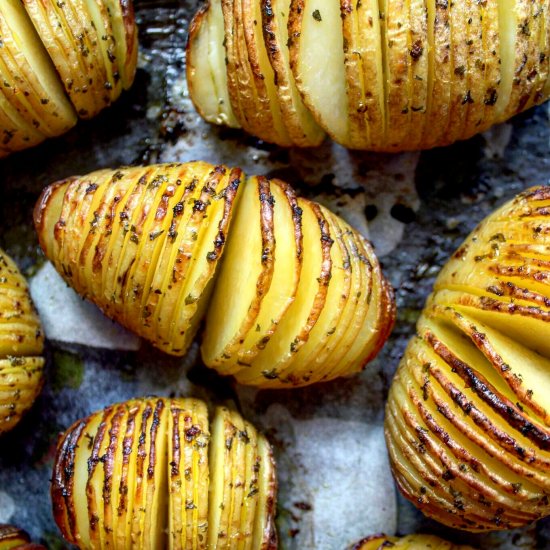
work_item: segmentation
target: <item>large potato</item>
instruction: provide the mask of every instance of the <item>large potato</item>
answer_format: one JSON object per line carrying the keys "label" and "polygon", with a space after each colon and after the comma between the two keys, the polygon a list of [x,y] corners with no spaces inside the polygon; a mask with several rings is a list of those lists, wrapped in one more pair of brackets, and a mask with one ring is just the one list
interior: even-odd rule
{"label": "large potato", "polygon": [[73,127],[79,118],[92,118],[118,98],[122,90],[131,87],[137,65],[137,34],[132,5],[128,0],[73,0],[61,2],[54,0],[3,0],[0,4],[0,72],[2,79],[0,90],[0,157],[37,144],[49,137],[58,136]]}
{"label": "large potato", "polygon": [[31,301],[27,284],[14,262],[0,248],[0,435],[14,427],[20,420],[22,416],[33,404],[42,387],[44,362],[42,355],[43,349],[43,336],[39,319]]}
{"label": "large potato", "polygon": [[383,151],[397,151],[432,148],[466,139],[550,97],[550,11],[546,0],[498,0],[489,2],[418,0],[366,0],[359,2],[343,0],[212,0],[195,18],[189,33],[187,76],[192,99],[201,115],[210,122],[240,127],[263,140],[281,145],[316,146],[323,138],[322,128],[336,141],[349,148]]}
{"label": "large potato", "polygon": [[274,519],[277,486],[271,449],[265,437],[237,413],[223,407],[216,408],[210,423],[207,407],[202,401],[190,398],[146,398],[113,405],[73,424],[60,439],[55,460],[51,491],[55,519],[66,540],[82,549],[95,548],[177,549],[240,548],[244,550],[269,550],[277,547]]}
{"label": "large potato", "polygon": [[55,184],[45,190],[35,209],[35,222],[43,250],[67,282],[111,317],[174,356],[185,354],[208,307],[202,353],[205,363],[223,374],[233,374],[242,383],[267,387],[301,386],[357,372],[379,352],[394,323],[393,293],[383,275],[371,245],[341,219],[316,203],[298,197],[286,183],[261,177],[244,178],[241,170],[195,162],[101,171]]}
{"label": "large potato", "polygon": [[450,526],[475,531],[515,528],[550,514],[548,496],[550,488],[550,294],[548,273],[550,244],[550,187],[537,187],[520,194],[481,223],[454,255],[441,272],[417,326],[417,335],[410,343],[393,382],[386,411],[386,435],[393,471],[400,490],[426,514]]}

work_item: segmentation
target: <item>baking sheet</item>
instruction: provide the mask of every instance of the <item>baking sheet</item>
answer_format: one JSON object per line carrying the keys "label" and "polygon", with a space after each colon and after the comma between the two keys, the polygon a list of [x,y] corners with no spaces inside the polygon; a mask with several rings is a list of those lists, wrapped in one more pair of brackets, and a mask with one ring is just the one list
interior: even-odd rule
{"label": "baking sheet", "polygon": [[[142,51],[135,85],[114,107],[58,139],[0,162],[0,245],[11,254],[31,279],[32,293],[40,308],[48,337],[46,386],[32,411],[15,430],[0,439],[0,522],[14,522],[53,549],[65,547],[52,520],[49,498],[49,481],[57,435],[76,419],[110,403],[145,394],[198,396],[212,403],[231,403],[268,433],[277,453],[280,487],[277,521],[282,549],[340,549],[371,532],[437,532],[454,541],[470,542],[479,548],[550,548],[550,522],[545,521],[518,532],[477,536],[452,531],[426,519],[394,492],[382,436],[383,404],[394,371],[439,268],[470,230],[499,204],[530,185],[550,182],[550,131],[548,106],[543,106],[471,140],[444,149],[399,155],[379,155],[349,151],[328,142],[316,150],[284,150],[261,142],[238,131],[208,126],[196,115],[189,100],[184,77],[186,26],[199,1],[136,1]],[[61,282],[39,252],[31,223],[32,208],[42,186],[66,176],[85,173],[100,168],[147,162],[184,161],[197,159],[240,166],[249,173],[276,175],[293,184],[302,194],[327,204],[371,238],[397,294],[398,323],[382,354],[359,376],[298,390],[264,391],[240,387],[201,366],[196,345],[185,359],[169,358],[106,320],[93,306],[84,303]]]}

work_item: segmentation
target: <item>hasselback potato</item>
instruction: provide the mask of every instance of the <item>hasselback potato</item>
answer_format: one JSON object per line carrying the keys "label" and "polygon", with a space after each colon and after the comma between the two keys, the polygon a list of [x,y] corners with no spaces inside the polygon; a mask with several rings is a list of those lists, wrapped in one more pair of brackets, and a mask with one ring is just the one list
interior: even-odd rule
{"label": "hasselback potato", "polygon": [[2,0],[0,4],[0,73],[2,80],[0,87],[0,157],[37,144],[49,137],[58,136],[73,127],[79,118],[90,118],[117,99],[123,89],[129,88],[133,81],[137,62],[137,34],[131,0]]}
{"label": "hasselback potato", "polygon": [[433,535],[419,535],[415,534],[402,537],[391,537],[384,535],[374,535],[367,538],[352,546],[349,550],[383,550],[387,548],[393,548],[407,550],[473,550],[471,547],[467,546],[453,544]]}
{"label": "hasselback potato", "polygon": [[0,550],[46,550],[44,546],[37,544],[33,544],[29,536],[25,531],[13,526],[4,524],[0,524]]}
{"label": "hasselback potato", "polygon": [[33,404],[42,387],[44,362],[42,355],[43,349],[43,336],[39,319],[32,303],[27,284],[14,262],[0,248],[0,435],[14,427],[18,423],[22,416]]}
{"label": "hasselback potato", "polygon": [[237,413],[224,407],[217,407],[210,422],[206,403],[193,398],[144,398],[113,405],[73,424],[60,439],[55,460],[51,491],[55,519],[66,540],[82,549],[95,548],[177,549],[240,548],[254,550],[277,548],[274,518],[277,486],[272,453],[268,441]]}
{"label": "hasselback potato", "polygon": [[417,335],[410,343],[392,385],[386,412],[386,437],[394,475],[402,493],[428,515],[447,525],[473,531],[507,529],[527,524],[550,513],[550,294],[548,273],[550,244],[550,187],[536,187],[522,193],[484,220],[466,240],[443,269],[417,325]]}
{"label": "hasselback potato", "polygon": [[359,2],[344,0],[212,0],[197,13],[190,27],[187,55],[187,76],[191,97],[199,113],[209,122],[239,127],[264,140],[283,146],[318,146],[326,131],[334,140],[348,148],[387,151],[424,149],[464,140],[550,97],[549,61],[550,53],[550,12],[547,0],[435,1],[366,0]]}
{"label": "hasselback potato", "polygon": [[377,354],[392,328],[394,317],[393,292],[383,276],[371,245],[341,219],[322,206],[299,197],[286,183],[261,177],[244,178],[241,170],[195,162],[103,171],[53,184],[45,190],[35,209],[35,222],[43,250],[67,282],[111,317],[170,354],[184,355],[193,339],[206,310],[206,325],[202,348],[203,361],[223,374],[233,374],[242,383],[268,387],[299,386],[356,372]]}

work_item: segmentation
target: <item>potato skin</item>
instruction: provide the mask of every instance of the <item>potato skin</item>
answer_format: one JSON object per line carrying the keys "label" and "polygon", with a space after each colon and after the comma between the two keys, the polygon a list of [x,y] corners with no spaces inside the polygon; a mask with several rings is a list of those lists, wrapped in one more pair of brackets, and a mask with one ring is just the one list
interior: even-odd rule
{"label": "potato skin", "polygon": [[[227,408],[217,409],[209,423],[205,403],[191,398],[159,398],[151,397],[131,400],[110,406],[74,423],[60,438],[54,463],[51,490],[54,518],[66,540],[82,549],[111,547],[120,548],[131,546],[146,549],[160,547],[152,541],[168,536],[177,548],[206,548],[207,532],[206,511],[214,512],[209,484],[215,473],[211,468],[220,468],[225,471],[221,479],[226,491],[230,492],[242,482],[242,477],[234,477],[236,469],[213,461],[214,452],[221,456],[239,442],[240,446],[253,445],[249,460],[239,462],[239,466],[254,483],[245,489],[248,498],[259,502],[254,516],[243,518],[243,523],[223,523],[218,526],[229,540],[240,540],[250,536],[252,550],[273,550],[278,546],[274,520],[277,486],[271,449],[265,438],[232,410],[231,438],[220,437],[218,448],[211,435],[212,427]],[[105,543],[110,532],[119,534],[114,545]],[[143,525],[150,528],[150,539],[143,537]],[[124,464],[117,467],[117,456],[124,457]],[[196,517],[191,510],[203,510]],[[182,525],[180,516],[189,515]],[[244,429],[236,430],[234,423]]]}
{"label": "potato skin", "polygon": [[42,388],[43,380],[44,359],[42,356],[44,339],[39,319],[31,300],[27,284],[14,262],[0,248],[0,435],[13,428],[32,405]]}
{"label": "potato skin", "polygon": [[400,491],[427,515],[449,526],[472,531],[485,531],[520,527],[550,514],[547,495],[550,489],[550,440],[548,395],[550,390],[550,292],[547,279],[548,253],[550,245],[550,187],[535,187],[519,195],[484,220],[457,251],[442,270],[417,326],[417,334],[410,342],[392,384],[386,410],[386,439],[394,475]]}
{"label": "potato skin", "polygon": [[[548,71],[550,48],[547,29],[550,25],[550,12],[546,0],[502,0],[471,6],[469,0],[458,0],[454,2],[386,0],[380,7],[380,33],[371,16],[363,17],[360,10],[370,9],[364,1],[355,6],[347,0],[338,2],[342,23],[333,30],[342,34],[347,100],[338,107],[339,115],[328,123],[320,108],[330,100],[331,86],[325,91],[326,77],[318,78],[319,82],[305,84],[299,61],[309,47],[322,59],[322,44],[301,44],[305,24],[311,24],[312,17],[320,23],[323,16],[305,0],[291,0],[289,9],[294,16],[289,21],[288,30],[292,75],[304,101],[294,113],[307,107],[315,120],[323,130],[342,145],[352,148],[385,152],[393,152],[434,148],[469,138],[535,105],[542,104],[549,96]],[[246,86],[241,89],[230,85],[233,105],[254,113],[255,99]],[[283,145],[289,145],[270,136],[270,130],[258,119],[259,128],[243,123],[244,128],[258,137]],[[264,39],[268,48],[273,46],[267,21],[280,6],[262,2],[264,13]],[[231,32],[231,24],[226,29],[226,37],[234,50],[238,50],[243,37]],[[235,62],[227,65],[228,83],[235,81],[239,68]],[[226,15],[238,1],[225,0]],[[338,121],[348,121],[348,131],[337,127]],[[312,141],[305,143],[294,139],[293,146],[314,145]],[[277,75],[277,58],[271,55],[270,60]],[[374,61],[376,57],[383,59],[383,67]]]}

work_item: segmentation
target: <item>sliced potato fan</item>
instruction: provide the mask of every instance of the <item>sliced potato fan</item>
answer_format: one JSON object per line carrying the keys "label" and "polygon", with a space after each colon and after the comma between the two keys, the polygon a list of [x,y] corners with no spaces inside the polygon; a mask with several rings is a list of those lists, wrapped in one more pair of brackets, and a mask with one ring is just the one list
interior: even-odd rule
{"label": "sliced potato fan", "polygon": [[137,62],[137,34],[131,2],[119,0],[76,0],[69,2],[57,2],[53,0],[6,0],[0,4],[0,72],[2,79],[0,90],[0,157],[36,145],[49,137],[59,136],[72,128],[79,118],[90,118],[117,99],[122,90],[130,87],[134,78]]}
{"label": "sliced potato fan", "polygon": [[32,543],[28,533],[14,526],[5,524],[0,524],[0,550],[45,550],[45,547],[41,545]]}
{"label": "sliced potato fan", "polygon": [[196,162],[99,171],[82,177],[71,178],[48,187],[36,205],[35,222],[43,250],[67,282],[111,317],[170,354],[185,355],[202,321],[206,317],[202,354],[205,364],[225,375],[234,375],[239,382],[266,387],[295,387],[358,372],[377,354],[393,327],[394,303],[392,291],[383,276],[371,245],[333,213],[313,202],[298,197],[286,183],[257,176],[246,180],[240,170]]}
{"label": "sliced potato fan", "polygon": [[199,400],[182,398],[168,399],[136,399],[109,407],[73,424],[60,440],[55,461],[51,490],[55,520],[67,541],[83,549],[91,548],[122,547],[191,549],[204,548],[246,548],[262,550],[278,547],[273,522],[276,493],[275,467],[267,440],[237,413],[225,408],[216,409],[210,426],[206,405]]}
{"label": "sliced potato fan", "polygon": [[[340,144],[350,148],[383,151],[417,150],[445,145],[473,136],[549,98],[550,16],[547,4],[542,0],[499,0],[495,2],[442,2],[434,0],[366,0],[361,2],[308,0],[222,0],[223,11],[216,2],[210,7],[225,24],[223,37],[220,23],[204,23],[202,35],[215,34],[208,53],[215,59],[216,90],[212,86],[212,79],[198,80],[197,73],[209,74],[205,66],[188,73],[192,98],[205,118],[213,123],[233,125],[224,117],[215,115],[217,98],[223,97],[225,85],[240,126],[257,137],[281,145],[316,146],[322,138],[321,128]],[[188,50],[189,59],[198,60],[206,50],[206,41],[191,38]],[[213,107],[206,115],[201,105],[211,103]],[[198,12],[197,21],[206,19]]]}
{"label": "sliced potato fan", "polygon": [[43,352],[43,335],[39,319],[31,300],[27,283],[14,262],[0,248],[0,435],[13,428],[32,405],[42,388],[44,363]]}
{"label": "sliced potato fan", "polygon": [[417,335],[410,343],[392,385],[386,413],[386,436],[393,470],[400,490],[426,514],[450,526],[473,531],[516,528],[550,514],[548,503],[550,456],[550,401],[549,292],[546,274],[550,244],[547,218],[550,204],[550,188],[537,187],[520,194],[483,221],[461,246],[442,270],[417,326]]}

